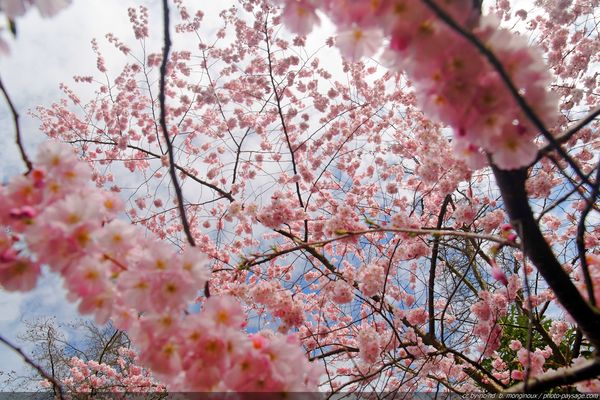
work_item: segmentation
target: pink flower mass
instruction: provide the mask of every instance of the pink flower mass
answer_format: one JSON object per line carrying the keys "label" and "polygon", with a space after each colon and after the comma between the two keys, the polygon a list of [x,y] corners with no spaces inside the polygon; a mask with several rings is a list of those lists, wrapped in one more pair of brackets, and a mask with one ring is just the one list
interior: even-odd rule
{"label": "pink flower mass", "polygon": [[[598,110],[600,36],[592,22],[600,17],[600,6],[593,0],[519,2],[456,0],[236,0],[216,14],[216,4],[163,0],[163,31],[151,7],[129,8],[130,39],[111,33],[90,42],[96,70],[59,86],[64,98],[30,111],[48,138],[31,158],[17,128],[14,137],[27,172],[10,176],[0,188],[0,292],[33,291],[44,273],[59,275],[69,300],[98,326],[109,322],[131,340],[111,361],[64,357],[66,375],[55,377],[31,360],[43,377],[43,387],[56,393],[149,392],[261,392],[316,394],[444,392],[463,394],[475,392],[597,391],[600,386],[600,325],[599,130]],[[33,6],[46,18],[71,3],[66,0],[0,0],[0,12],[13,23]],[[0,84],[18,129],[18,117],[9,96]],[[156,45],[159,32],[170,35]]]}
{"label": "pink flower mass", "polygon": [[[1,286],[6,290],[32,290],[40,273],[40,264],[45,264],[62,274],[71,301],[78,301],[81,314],[92,314],[100,325],[112,317],[119,328],[126,329],[138,344],[140,361],[178,390],[245,390],[294,391],[303,390],[316,384],[318,376],[303,357],[295,342],[275,335],[265,339],[264,345],[255,346],[256,340],[241,331],[246,319],[242,306],[231,297],[225,295],[208,297],[200,314],[182,313],[208,278],[206,255],[190,247],[180,254],[164,243],[145,237],[141,229],[131,228],[114,219],[122,209],[104,206],[112,201],[111,194],[88,185],[88,173],[71,174],[75,171],[82,172],[88,169],[65,144],[48,142],[40,147],[38,168],[44,168],[47,183],[65,174],[74,175],[63,192],[64,198],[59,197],[47,184],[32,186],[40,193],[27,209],[16,213],[11,208],[2,220],[30,220],[25,226],[14,226],[14,231],[20,238],[2,237],[3,258],[0,267]],[[229,375],[240,373],[237,363],[246,363],[239,355],[261,358],[262,368],[246,370],[243,382]],[[199,363],[217,368],[214,380],[203,383],[194,379]],[[288,358],[294,357],[294,367],[287,373],[274,374],[279,368],[274,355],[285,351]],[[120,309],[134,309],[138,317],[120,325],[118,315]],[[36,253],[25,257],[9,250],[19,241]],[[10,193],[2,191],[2,203],[11,203]],[[187,380],[177,380],[182,370],[192,376]],[[90,383],[91,387],[100,386],[98,381]],[[28,179],[36,179],[36,174],[29,174]],[[198,333],[185,336],[191,330]]]}

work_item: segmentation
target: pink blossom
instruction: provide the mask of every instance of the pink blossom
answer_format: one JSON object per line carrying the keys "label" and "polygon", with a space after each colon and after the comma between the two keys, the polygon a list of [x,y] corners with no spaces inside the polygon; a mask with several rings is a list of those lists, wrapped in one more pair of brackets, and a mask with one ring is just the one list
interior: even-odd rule
{"label": "pink blossom", "polygon": [[380,342],[380,338],[377,332],[373,328],[369,327],[367,328],[361,329],[358,335],[358,342],[359,354],[361,358],[365,363],[370,364],[375,363],[379,356],[381,349]]}
{"label": "pink blossom", "polygon": [[372,296],[382,291],[384,286],[385,278],[385,272],[383,267],[377,264],[370,264],[360,269],[359,274],[359,288],[365,296]]}
{"label": "pink blossom", "polygon": [[208,262],[209,262],[207,255],[199,249],[195,247],[189,247],[184,250],[181,261],[182,263],[182,269],[187,275],[194,287],[198,289],[203,288],[204,284],[209,278]]}
{"label": "pink blossom", "polygon": [[336,38],[336,44],[343,56],[347,57],[351,60],[357,60],[364,56],[367,57],[374,55],[378,50],[383,39],[383,35],[379,29],[368,29],[366,30],[359,27],[353,27],[355,28],[345,31],[339,32]]}
{"label": "pink blossom", "polygon": [[20,219],[33,219],[37,214],[37,210],[34,208],[30,206],[22,206],[24,207],[14,208],[10,210],[9,214],[11,218]]}
{"label": "pink blossom", "polygon": [[494,266],[491,271],[492,277],[496,280],[503,284],[505,286],[509,285],[508,284],[508,280],[503,270],[497,266]]}
{"label": "pink blossom", "polygon": [[525,367],[529,366],[530,376],[535,377],[543,372],[543,366],[545,362],[545,357],[540,349],[536,349],[535,352],[528,352],[527,348],[522,348],[517,351],[517,356],[520,363]]}
{"label": "pink blossom", "polygon": [[178,269],[170,269],[165,271],[160,271],[154,274],[150,280],[150,292],[152,295],[151,300],[154,311],[161,312],[170,309],[174,311],[179,309],[194,297],[198,289],[192,285],[185,272]]}
{"label": "pink blossom", "polygon": [[77,294],[79,297],[83,298],[97,294],[105,290],[107,284],[109,269],[105,262],[89,257],[84,257],[78,261],[78,263],[69,268],[65,277],[65,284],[70,291]]}
{"label": "pink blossom", "polygon": [[40,271],[40,266],[36,263],[25,258],[20,257],[7,262],[0,262],[0,284],[6,291],[27,291],[32,289],[35,287]]}
{"label": "pink blossom", "polygon": [[13,19],[18,16],[24,15],[26,10],[26,4],[24,0],[2,0],[0,3],[0,7],[7,17]]}
{"label": "pink blossom", "polygon": [[342,280],[338,280],[333,283],[332,296],[333,301],[339,304],[343,304],[348,303],[352,301],[354,297],[354,291],[352,287]]}
{"label": "pink blossom", "polygon": [[64,8],[68,6],[71,2],[71,0],[33,0],[40,13],[43,17],[52,17]]}
{"label": "pink blossom", "polygon": [[514,351],[520,350],[522,347],[522,345],[520,341],[518,340],[511,340],[510,345],[509,343],[509,348]]}
{"label": "pink blossom", "polygon": [[204,313],[206,317],[218,326],[221,325],[228,327],[240,328],[245,325],[245,319],[241,305],[236,301],[230,297],[226,296],[212,296],[204,303]]}
{"label": "pink blossom", "polygon": [[490,144],[494,149],[492,156],[492,160],[499,168],[506,169],[515,169],[532,163],[535,159],[539,149],[532,143],[512,133],[506,133],[501,137],[492,139]]}
{"label": "pink blossom", "polygon": [[465,160],[468,166],[474,170],[483,168],[486,163],[485,155],[479,147],[474,144],[462,139],[459,137],[452,142],[453,148],[455,153]]}
{"label": "pink blossom", "polygon": [[311,0],[298,0],[300,1],[286,2],[282,16],[287,27],[293,32],[300,35],[305,35],[312,31],[313,27],[319,25],[320,21],[315,11],[315,8]]}
{"label": "pink blossom", "polygon": [[104,324],[111,316],[113,309],[113,303],[114,295],[109,289],[101,292],[86,296],[87,297],[82,298],[79,304],[78,311],[82,314],[93,314],[95,318],[95,322],[98,324]]}
{"label": "pink blossom", "polygon": [[411,310],[408,314],[407,319],[411,325],[419,325],[423,324],[427,321],[428,317],[428,313],[423,309],[421,308]]}

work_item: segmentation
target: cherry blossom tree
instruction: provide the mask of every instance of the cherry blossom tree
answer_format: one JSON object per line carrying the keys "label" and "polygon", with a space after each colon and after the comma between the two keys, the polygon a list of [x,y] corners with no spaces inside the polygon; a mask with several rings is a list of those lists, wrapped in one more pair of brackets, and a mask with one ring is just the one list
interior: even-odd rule
{"label": "cherry blossom tree", "polygon": [[40,390],[49,389],[56,392],[53,382],[59,382],[70,393],[82,393],[81,398],[101,392],[151,392],[156,394],[156,398],[161,398],[166,394],[164,386],[156,382],[148,371],[136,364],[137,354],[130,348],[131,342],[126,333],[114,328],[110,323],[100,327],[90,321],[78,320],[66,325],[58,323],[55,318],[44,317],[25,321],[26,330],[18,336],[19,342],[33,348],[29,356],[49,374],[51,379],[41,381],[34,371],[27,375],[20,375],[14,371],[5,377],[3,391],[22,391],[24,387],[33,389],[37,381]]}
{"label": "cherry blossom tree", "polygon": [[[200,391],[452,391],[600,391],[599,231],[597,221],[600,168],[598,164],[598,5],[588,0],[535,2],[528,10],[515,8],[508,0],[484,6],[473,0],[283,1],[240,0],[220,13],[218,27],[205,20],[201,5],[177,1],[170,7],[163,1],[163,31],[148,24],[149,10],[143,7],[129,9],[135,42],[107,33],[105,43],[92,40],[98,68],[94,75],[74,77],[75,85],[92,85],[96,98],[83,101],[71,85],[61,84],[66,99],[35,110],[41,128],[53,141],[41,147],[35,162],[23,155],[28,170],[0,190],[0,223],[8,227],[0,239],[0,281],[5,290],[31,290],[43,265],[62,275],[71,300],[79,302],[79,311],[128,332],[138,353],[137,361],[170,389]],[[316,50],[309,32],[327,17],[338,28],[333,38],[322,38]],[[118,381],[117,372],[74,360],[74,380],[90,368]],[[123,68],[110,71],[104,56],[106,43],[122,54]],[[163,49],[151,49],[153,34],[162,39]]]}
{"label": "cherry blossom tree", "polygon": [[[85,399],[100,393],[145,393],[147,399],[164,399],[167,395],[164,385],[157,383],[152,377],[150,372],[137,365],[136,354],[133,350],[122,347],[118,349],[118,357],[114,366],[107,363],[97,362],[93,360],[86,361],[76,356],[69,359],[69,376],[58,382],[72,395],[70,397],[75,399],[80,398]],[[41,386],[52,387],[53,383],[49,381],[43,381]]]}

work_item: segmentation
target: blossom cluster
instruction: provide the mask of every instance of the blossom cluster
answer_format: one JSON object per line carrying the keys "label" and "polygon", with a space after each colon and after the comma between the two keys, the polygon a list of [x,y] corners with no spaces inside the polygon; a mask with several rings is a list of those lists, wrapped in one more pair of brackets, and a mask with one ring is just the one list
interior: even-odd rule
{"label": "blossom cluster", "polygon": [[[119,355],[114,366],[92,360],[85,361],[77,357],[72,357],[69,362],[70,368],[68,377],[61,380],[61,384],[68,389],[69,392],[81,393],[98,392],[162,392],[166,391],[166,387],[153,379],[149,371],[141,367],[136,364],[136,355],[133,350],[126,348],[118,348]],[[46,380],[42,382],[42,386],[47,387],[51,387],[51,382]]]}
{"label": "blossom cluster", "polygon": [[359,284],[359,288],[365,296],[372,296],[381,292],[383,289],[385,282],[386,274],[383,266],[376,264],[369,264],[360,269],[359,274],[360,283]]}
{"label": "blossom cluster", "polygon": [[279,282],[273,281],[265,281],[257,284],[251,291],[251,296],[254,302],[265,306],[273,315],[281,320],[282,324],[279,328],[279,331],[286,332],[293,327],[300,327],[305,320],[303,304],[299,299],[300,295],[293,298],[290,292],[283,288]]}
{"label": "blossom cluster", "polygon": [[500,340],[502,333],[502,328],[500,324],[500,318],[507,315],[508,304],[508,300],[505,293],[491,293],[487,291],[482,291],[479,295],[481,300],[471,306],[471,311],[476,317],[478,322],[473,329],[473,334],[481,339],[483,344],[479,349],[484,355],[489,356],[500,347]]}
{"label": "blossom cluster", "polygon": [[287,196],[279,192],[275,192],[271,197],[272,202],[267,206],[263,207],[257,215],[258,220],[264,225],[271,228],[279,228],[282,224],[300,220],[306,217],[301,208],[295,207],[293,206],[294,202],[289,194]]}
{"label": "blossom cluster", "polygon": [[171,246],[145,235],[141,229],[117,219],[124,206],[116,195],[89,185],[91,173],[87,165],[79,161],[69,146],[49,141],[41,146],[33,171],[25,176],[16,176],[4,187],[0,188],[0,224],[5,227],[0,234],[0,283],[6,290],[29,290],[34,287],[43,265],[62,275],[70,301],[79,301],[79,312],[93,315],[99,324],[111,318],[119,329],[127,330],[139,350],[139,360],[172,388],[180,390],[257,391],[300,391],[313,389],[318,382],[319,369],[311,366],[304,356],[295,337],[261,333],[248,336],[242,330],[246,323],[242,305],[231,296],[213,296],[205,300],[201,313],[188,313],[189,302],[193,300],[208,278],[207,257],[195,247],[189,247],[180,253]]}
{"label": "blossom cluster", "polygon": [[368,326],[360,330],[358,334],[358,340],[359,356],[364,362],[368,364],[372,364],[376,362],[380,355],[381,351],[381,339],[379,335],[373,327]]}
{"label": "blossom cluster", "polygon": [[[405,0],[359,1],[349,2],[342,0],[284,0],[283,20],[289,28],[299,34],[307,34],[319,20],[316,10],[323,10],[338,27],[336,43],[343,55],[352,59],[375,55],[387,38],[387,46],[382,57],[389,66],[404,70],[413,82],[422,108],[429,116],[452,127],[454,131],[453,146],[457,154],[465,158],[471,167],[478,168],[485,164],[485,153],[489,153],[494,164],[503,169],[514,169],[529,165],[537,157],[537,147],[533,141],[539,132],[515,101],[498,71],[488,62],[480,52],[437,17],[424,2]],[[480,17],[471,0],[437,2],[439,7],[464,29],[473,33],[499,59],[515,87],[543,122],[553,122],[557,112],[557,99],[546,90],[551,77],[546,70],[541,54],[529,46],[527,40],[499,27],[492,17]]]}

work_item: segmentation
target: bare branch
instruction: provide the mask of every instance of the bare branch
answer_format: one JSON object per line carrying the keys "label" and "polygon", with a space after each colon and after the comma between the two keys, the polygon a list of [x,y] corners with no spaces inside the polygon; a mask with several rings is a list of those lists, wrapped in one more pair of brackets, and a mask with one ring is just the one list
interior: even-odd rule
{"label": "bare branch", "polygon": [[0,336],[0,341],[17,353],[18,353],[25,362],[36,370],[41,376],[47,380],[52,384],[55,391],[55,395],[59,400],[63,400],[63,390],[61,384],[52,376],[45,371],[37,364],[25,354],[22,350],[11,343],[6,339],[2,336]]}
{"label": "bare branch", "polygon": [[34,168],[26,153],[23,145],[22,140],[19,121],[19,115],[8,93],[5,88],[1,79],[0,80],[0,88],[10,109],[12,115],[13,123],[15,127],[15,141],[21,155],[21,157],[25,164],[27,168],[27,175]]}
{"label": "bare branch", "polygon": [[[282,125],[282,129],[290,152],[292,167],[295,176],[297,174],[297,169],[294,150],[291,144],[287,127],[283,113],[280,96],[277,90],[277,86],[274,79],[274,75],[272,61],[267,23],[268,20],[265,17],[265,26],[264,24],[267,56],[270,80],[274,94],[277,106],[277,111]],[[300,207],[304,208],[304,202],[303,202],[300,190],[299,184],[296,180],[295,184],[297,195],[299,201]]]}
{"label": "bare branch", "polygon": [[[563,143],[567,142],[570,138],[578,132],[588,124],[597,118],[600,114],[600,106],[593,110],[586,116],[582,119],[578,121],[575,125],[570,128],[562,135],[555,140],[559,143]],[[543,148],[541,152],[545,153],[554,149],[549,145]]]}
{"label": "bare branch", "polygon": [[359,352],[359,349],[357,348],[352,347],[348,346],[344,346],[325,352],[315,356],[309,357],[309,361],[312,361],[318,359],[322,359],[332,355],[334,355],[342,353]]}
{"label": "bare branch", "polygon": [[[235,201],[235,199],[230,192],[227,192],[219,187],[201,179],[176,163],[169,165],[174,165],[175,168],[186,176],[190,178],[198,183],[211,189],[215,191],[225,198],[231,202]],[[66,142],[71,144],[80,142],[110,145],[117,146],[117,143],[113,142],[102,141],[96,140],[86,140],[81,139],[77,140],[73,140]],[[138,146],[128,144],[127,147],[132,149],[137,150],[155,158],[160,159],[161,155],[158,154],[146,149],[144,149]]]}
{"label": "bare branch", "polygon": [[166,121],[166,98],[165,94],[166,88],[166,80],[168,59],[171,45],[170,30],[169,11],[168,0],[162,0],[163,12],[163,24],[164,44],[161,64],[160,69],[160,90],[159,94],[160,112],[160,124],[166,144],[169,158],[169,169],[172,181],[176,194],[180,216],[184,232],[188,241],[191,246],[195,246],[195,241],[192,234],[184,205],[183,193],[177,177],[175,163],[173,146],[169,137]]}

